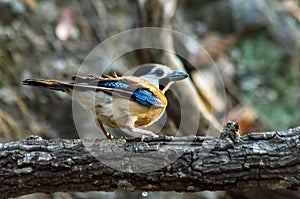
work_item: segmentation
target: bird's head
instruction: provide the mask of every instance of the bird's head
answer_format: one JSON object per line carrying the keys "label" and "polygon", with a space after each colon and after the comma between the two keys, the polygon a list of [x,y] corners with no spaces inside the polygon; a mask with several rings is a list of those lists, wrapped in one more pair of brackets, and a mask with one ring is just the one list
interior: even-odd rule
{"label": "bird's head", "polygon": [[173,70],[166,66],[158,64],[146,64],[139,66],[139,68],[132,75],[138,77],[142,78],[151,83],[158,88],[160,88],[160,85],[166,86],[168,83],[176,81],[182,80],[188,77],[187,73],[181,71],[177,71]]}

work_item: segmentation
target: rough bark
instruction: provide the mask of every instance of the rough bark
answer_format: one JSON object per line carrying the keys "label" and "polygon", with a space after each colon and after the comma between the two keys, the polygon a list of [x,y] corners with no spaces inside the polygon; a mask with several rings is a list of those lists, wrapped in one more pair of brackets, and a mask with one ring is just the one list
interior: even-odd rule
{"label": "rough bark", "polygon": [[[31,137],[26,140],[0,144],[0,198],[12,197],[39,192],[49,193],[61,191],[67,192],[72,191],[112,191],[119,189],[133,191],[141,190],[146,191],[166,191],[193,192],[205,190],[243,190],[253,188],[282,189],[299,187],[300,179],[299,169],[300,165],[300,127],[285,131],[275,132],[253,133],[233,140],[229,138],[193,137],[169,137],[147,138],[142,141],[138,139],[124,140],[102,140],[98,139],[74,140],[55,139],[45,140],[38,137]],[[170,163],[158,170],[152,171],[150,170],[164,163]],[[97,159],[101,158],[101,163],[88,151],[98,154]],[[114,169],[107,166],[113,164]],[[150,171],[142,172],[143,168]],[[129,172],[123,172],[125,168]]]}

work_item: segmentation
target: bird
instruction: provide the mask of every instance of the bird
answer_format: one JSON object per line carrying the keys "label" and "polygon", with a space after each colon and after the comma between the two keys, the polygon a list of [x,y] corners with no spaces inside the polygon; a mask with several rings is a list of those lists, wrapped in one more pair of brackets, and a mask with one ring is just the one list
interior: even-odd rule
{"label": "bird", "polygon": [[165,93],[175,81],[183,80],[189,76],[186,72],[173,70],[167,66],[153,63],[139,65],[136,71],[131,75],[118,76],[115,72],[113,76],[107,75],[98,76],[94,75],[81,76],[77,75],[72,76],[70,82],[64,82],[56,80],[42,79],[27,79],[23,81],[23,85],[35,86],[65,92],[77,100],[82,107],[88,110],[95,111],[95,120],[97,125],[108,139],[114,139],[115,137],[106,131],[104,125],[113,128],[124,128],[143,137],[157,137],[157,135],[151,131],[139,128],[148,126],[159,120],[165,111],[168,103]]}

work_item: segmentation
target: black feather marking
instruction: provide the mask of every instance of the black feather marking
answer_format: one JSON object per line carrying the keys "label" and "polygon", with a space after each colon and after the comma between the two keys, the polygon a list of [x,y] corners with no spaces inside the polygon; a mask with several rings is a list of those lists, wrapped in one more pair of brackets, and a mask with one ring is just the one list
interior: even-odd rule
{"label": "black feather marking", "polygon": [[139,77],[147,74],[156,66],[154,65],[143,65],[139,67],[133,74],[133,76]]}

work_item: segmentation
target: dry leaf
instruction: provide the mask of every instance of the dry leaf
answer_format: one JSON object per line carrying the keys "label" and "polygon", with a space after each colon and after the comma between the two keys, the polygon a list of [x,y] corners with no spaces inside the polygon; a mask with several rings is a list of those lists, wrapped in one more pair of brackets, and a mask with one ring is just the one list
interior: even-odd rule
{"label": "dry leaf", "polygon": [[230,47],[236,43],[237,39],[238,38],[234,35],[223,36],[219,36],[215,34],[209,34],[204,40],[202,43],[203,47],[207,50],[211,57],[214,61],[218,60],[219,58],[223,56],[223,55]]}
{"label": "dry leaf", "polygon": [[31,12],[35,12],[37,8],[37,1],[35,0],[23,0],[23,2]]}
{"label": "dry leaf", "polygon": [[233,109],[228,113],[227,118],[226,120],[235,121],[239,123],[240,131],[240,135],[244,135],[253,132],[257,132],[265,130],[263,128],[263,127],[256,123],[257,118],[257,114],[255,110],[251,107],[247,106],[245,107],[237,107]]}

